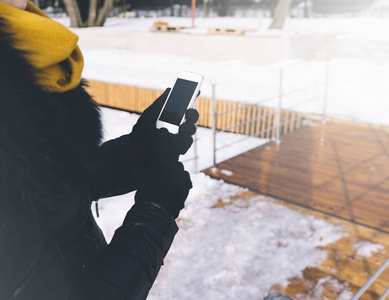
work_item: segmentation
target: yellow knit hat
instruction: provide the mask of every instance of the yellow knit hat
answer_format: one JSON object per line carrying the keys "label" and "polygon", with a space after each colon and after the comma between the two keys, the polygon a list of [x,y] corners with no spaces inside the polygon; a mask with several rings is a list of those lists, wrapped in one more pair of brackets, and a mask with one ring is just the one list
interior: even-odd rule
{"label": "yellow knit hat", "polygon": [[34,70],[37,82],[45,91],[54,92],[63,92],[74,89],[80,83],[82,70],[84,63],[82,54],[77,44],[78,40],[78,36],[59,23],[52,20],[37,8],[28,2],[26,10],[21,10],[10,6],[0,1],[0,16],[5,22],[7,32],[12,34],[15,42],[13,47],[24,52],[26,58]]}

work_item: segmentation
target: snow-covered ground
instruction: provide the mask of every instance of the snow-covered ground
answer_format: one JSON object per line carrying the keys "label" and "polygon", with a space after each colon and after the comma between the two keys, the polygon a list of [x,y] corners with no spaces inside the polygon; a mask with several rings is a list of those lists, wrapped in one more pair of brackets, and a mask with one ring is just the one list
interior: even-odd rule
{"label": "snow-covered ground", "polygon": [[[259,66],[247,63],[243,60],[222,62],[205,61],[165,54],[135,54],[128,50],[98,49],[84,49],[86,65],[84,75],[90,79],[161,89],[171,86],[179,70],[189,70],[203,74],[205,79],[202,89],[202,96],[211,98],[212,92],[211,84],[216,83],[216,95],[219,99],[250,103],[256,103],[269,98],[273,99],[262,103],[262,105],[277,107],[278,99],[280,68],[283,68],[283,87],[284,93],[307,87],[306,91],[283,98],[283,107],[288,108],[292,106],[294,110],[321,113],[324,101],[324,85],[312,89],[313,85],[325,83],[326,62],[320,61],[306,61],[302,60],[286,61],[266,66]],[[380,125],[389,125],[389,86],[388,82],[389,74],[389,61],[375,61],[351,59],[332,59],[329,66],[329,81],[327,107],[328,116],[339,118]],[[302,105],[297,105],[312,97],[319,97],[317,101]]]}
{"label": "snow-covered ground", "polygon": [[[211,84],[216,84],[216,95],[218,99],[252,103],[257,103],[272,96],[273,100],[262,104],[266,106],[278,106],[280,68],[283,69],[283,92],[287,93],[292,90],[309,88],[313,85],[325,82],[327,64],[329,60],[328,93],[327,110],[328,116],[379,125],[389,125],[387,114],[389,110],[389,86],[387,82],[389,77],[389,19],[383,19],[366,18],[326,19],[293,19],[287,20],[285,31],[268,31],[269,18],[221,18],[197,19],[196,28],[183,30],[183,37],[205,35],[207,28],[217,26],[239,28],[255,28],[257,32],[247,33],[248,38],[270,35],[281,35],[290,40],[290,59],[283,60],[267,65],[260,65],[248,62],[243,52],[241,58],[227,61],[214,61],[167,53],[140,53],[131,51],[131,39],[128,40],[128,49],[114,49],[114,45],[107,45],[107,49],[83,47],[86,62],[84,74],[86,78],[152,88],[164,89],[172,84],[179,70],[189,70],[203,74],[206,78],[202,90],[202,96],[210,97],[212,93]],[[107,25],[102,29],[111,32],[147,32],[156,19],[150,18],[127,19],[123,18],[108,19]],[[321,113],[324,99],[324,85],[314,88],[315,96],[321,97],[314,103],[299,105],[293,108],[297,110]],[[287,108],[312,97],[312,88],[301,93],[283,98],[283,107]],[[190,26],[191,22],[190,18],[157,18],[173,25]],[[82,29],[82,33],[91,30],[91,34],[98,35],[97,29]],[[225,44],[229,49],[234,44]],[[310,48],[308,56],[305,51]]]}
{"label": "snow-covered ground", "polygon": [[[333,226],[325,222],[272,203],[271,200],[260,197],[248,200],[229,201],[229,197],[242,192],[241,188],[208,178],[203,173],[193,176],[195,188],[191,193],[179,223],[181,230],[176,238],[175,245],[167,257],[165,265],[148,299],[213,299],[217,300],[236,299],[262,299],[273,285],[287,286],[289,278],[302,275],[301,271],[310,266],[318,264],[326,257],[326,252],[318,249],[319,246],[335,242],[344,235],[341,228]],[[217,203],[218,199],[222,199],[228,205],[223,208],[210,208]]]}
{"label": "snow-covered ground", "polygon": [[[302,271],[307,267],[318,266],[327,256],[326,252],[318,247],[335,242],[346,235],[340,228],[326,222],[273,203],[271,199],[260,196],[254,199],[230,201],[230,197],[241,193],[245,189],[212,179],[201,173],[192,175],[193,187],[186,202],[186,207],[182,212],[178,223],[180,230],[151,291],[148,299],[224,300],[252,300],[261,299],[268,294],[273,286],[284,287],[288,286],[288,279],[294,277],[302,277]],[[127,211],[133,203],[133,194],[100,201],[100,216],[97,220],[109,241],[114,230],[119,226]],[[351,293],[347,284],[340,284],[335,278],[331,278],[333,288],[339,292],[339,299],[345,300],[351,298]],[[319,282],[315,290],[316,299],[320,299],[323,282]],[[220,198],[226,204],[226,208],[212,208]],[[302,295],[301,299],[308,299]]]}
{"label": "snow-covered ground", "polygon": [[[289,278],[302,276],[302,272],[306,267],[319,265],[326,257],[326,252],[317,247],[335,242],[346,234],[341,228],[273,203],[271,199],[260,196],[256,199],[231,201],[229,197],[241,194],[246,189],[212,179],[202,173],[192,174],[193,187],[186,202],[186,208],[182,211],[178,223],[180,230],[160,272],[148,299],[221,299],[248,299],[262,299],[273,285],[287,286]],[[102,228],[107,239],[110,240],[114,231],[121,223],[127,211],[134,204],[133,193],[123,196],[100,200],[100,217],[96,220]],[[108,139],[126,133],[137,120],[138,115],[103,108],[103,119],[105,126],[105,138]],[[219,200],[226,204],[226,208],[212,208]],[[207,144],[199,143],[199,154],[206,151]],[[221,138],[225,142],[230,142],[227,134]],[[203,129],[198,134],[208,131],[208,129]],[[342,286],[347,293],[349,288]],[[186,167],[191,169],[191,162]]]}
{"label": "snow-covered ground", "polygon": [[[269,20],[256,18],[250,19],[213,18],[196,20],[196,29],[187,29],[186,34],[206,34],[206,29],[209,25],[254,28],[259,30],[248,35],[285,34],[295,37],[323,35],[332,39],[309,60],[296,58],[269,65],[257,65],[246,61],[243,52],[240,60],[220,61],[203,60],[166,53],[135,53],[129,50],[84,47],[83,51],[86,63],[84,76],[88,78],[159,89],[171,86],[178,71],[184,69],[202,73],[206,79],[202,89],[202,95],[210,97],[212,83],[217,84],[217,98],[250,103],[278,95],[280,70],[283,69],[283,88],[284,92],[324,82],[326,63],[322,58],[330,58],[328,100],[328,115],[381,125],[389,125],[387,114],[389,110],[389,62],[388,57],[389,21],[385,19],[337,19],[289,20],[284,32],[266,32]],[[318,247],[336,242],[346,234],[342,228],[274,203],[270,198],[260,197],[253,199],[231,201],[229,197],[241,194],[245,189],[199,174],[192,173],[192,178],[194,185],[178,222],[180,230],[156,282],[150,293],[149,299],[204,299],[216,299],[247,300],[262,299],[274,285],[286,286],[290,277],[301,277],[304,268],[318,266],[326,257],[326,253]],[[109,240],[133,202],[133,194],[100,201],[101,216],[97,220]],[[107,140],[130,131],[138,116],[103,108],[103,116]],[[109,19],[105,28],[112,30],[147,32],[155,19]],[[320,279],[311,298],[301,295],[301,299],[320,299],[325,285],[331,284],[338,293],[338,299],[351,299],[351,293],[347,284],[341,284],[332,276]],[[199,170],[210,165],[210,132],[206,129],[198,129]],[[284,97],[285,108],[312,97],[325,94],[322,87],[289,97]],[[220,159],[225,159],[265,141],[249,139],[244,147],[240,144],[221,153]],[[360,257],[370,256],[373,252],[382,250],[382,245],[358,243],[354,247]],[[241,138],[237,135],[228,134],[218,136],[219,145],[230,143],[232,138]],[[303,111],[320,110],[322,103],[320,99],[317,103],[298,107]],[[190,24],[190,19],[167,19],[161,19],[175,25],[179,23]],[[223,208],[212,208],[219,199],[227,205]],[[192,162],[185,162],[186,168],[193,171]],[[264,105],[276,105],[276,100],[271,100]]]}
{"label": "snow-covered ground", "polygon": [[[261,299],[271,291],[274,286],[287,287],[289,278],[302,277],[302,272],[305,268],[319,266],[328,254],[319,247],[336,242],[347,235],[345,228],[340,227],[290,209],[276,203],[269,197],[259,196],[249,200],[238,197],[247,189],[213,179],[201,173],[191,173],[193,187],[186,202],[186,207],[181,213],[178,223],[180,230],[168,255],[148,298],[154,300],[166,300],[170,299],[203,300],[213,299],[218,300],[254,300]],[[119,227],[127,211],[134,202],[134,192],[127,195],[100,200],[100,216],[97,220],[109,242],[117,226]],[[105,139],[111,139],[129,132],[139,116],[135,114],[104,108],[102,109],[105,131]],[[311,295],[296,295],[294,299],[319,300],[326,286],[331,286],[338,300],[351,300],[352,293],[347,283],[341,283],[334,277],[329,276],[319,280]],[[199,128],[198,139],[199,168],[211,165],[212,161],[209,155],[209,129]],[[383,245],[356,241],[355,248],[358,257],[363,258],[383,249]],[[221,144],[230,144],[232,134],[224,134],[218,139]],[[244,142],[244,147],[250,148],[258,144],[258,139],[250,139]],[[241,148],[226,150],[225,158],[245,150]],[[188,160],[185,164],[187,170],[191,171],[194,163]],[[225,204],[225,208],[213,208],[219,200]],[[226,174],[230,174],[230,170],[223,170]],[[233,138],[242,138],[238,134]],[[231,197],[238,198],[232,201]]]}

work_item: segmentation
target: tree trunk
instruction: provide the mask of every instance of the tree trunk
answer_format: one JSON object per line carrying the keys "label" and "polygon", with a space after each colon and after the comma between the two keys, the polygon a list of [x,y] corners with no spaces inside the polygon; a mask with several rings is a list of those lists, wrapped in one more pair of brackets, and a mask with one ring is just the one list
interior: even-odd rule
{"label": "tree trunk", "polygon": [[[66,10],[70,18],[71,22],[71,27],[79,27],[98,26],[102,26],[112,10],[114,0],[105,0],[102,8],[100,10],[98,7],[98,0],[90,0],[88,10],[84,12],[87,13],[87,19],[84,23],[81,16],[80,8],[76,0],[63,0],[65,5]],[[85,0],[78,0],[83,1]]]}
{"label": "tree trunk", "polygon": [[210,0],[204,0],[203,3],[203,17],[205,18],[209,17],[210,13],[211,5],[212,5],[212,1]]}
{"label": "tree trunk", "polygon": [[304,5],[304,18],[310,18],[311,13],[311,9],[310,4],[308,1],[309,0],[305,0]]}
{"label": "tree trunk", "polygon": [[228,15],[230,7],[230,0],[222,0],[220,4],[220,5],[219,9],[218,14],[220,17],[224,17]]}
{"label": "tree trunk", "polygon": [[71,22],[71,27],[83,27],[82,19],[81,16],[79,8],[77,3],[76,0],[63,0],[66,10],[70,18]]}
{"label": "tree trunk", "polygon": [[284,24],[284,22],[290,10],[290,8],[292,0],[278,0],[277,6],[276,7],[274,11],[274,15],[272,23],[269,28],[270,29],[282,29]]}
{"label": "tree trunk", "polygon": [[178,11],[178,17],[182,17],[182,6],[180,3]]}
{"label": "tree trunk", "polygon": [[170,16],[173,17],[174,15],[174,1],[172,0],[170,0]]}
{"label": "tree trunk", "polygon": [[89,7],[89,12],[88,16],[87,25],[90,27],[95,25],[96,18],[97,6],[97,0],[90,0]]}
{"label": "tree trunk", "polygon": [[125,18],[126,16],[127,8],[127,4],[126,0],[123,0],[122,5],[122,11]]}
{"label": "tree trunk", "polygon": [[114,0],[105,0],[104,3],[104,4],[100,11],[98,15],[97,20],[94,25],[97,26],[103,26],[104,23],[106,19],[109,15],[112,10]]}

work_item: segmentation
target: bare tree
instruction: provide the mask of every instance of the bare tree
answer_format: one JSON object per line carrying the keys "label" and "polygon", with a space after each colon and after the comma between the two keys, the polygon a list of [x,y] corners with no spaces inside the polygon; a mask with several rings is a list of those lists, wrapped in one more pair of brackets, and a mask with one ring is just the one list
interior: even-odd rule
{"label": "bare tree", "polygon": [[303,0],[304,2],[304,18],[309,18],[311,14],[311,6],[309,0]]}
{"label": "bare tree", "polygon": [[[304,17],[309,19],[312,0],[278,0],[276,5],[272,13],[273,20],[269,28],[272,29],[282,29],[284,24],[284,22],[289,13],[292,8],[304,3]],[[269,0],[265,1],[264,2],[268,4]],[[333,0],[336,1],[338,0]]]}
{"label": "bare tree", "polygon": [[210,12],[212,5],[212,0],[203,0],[203,17],[209,17]]}
{"label": "bare tree", "polygon": [[273,20],[269,28],[272,29],[282,29],[285,20],[290,10],[292,0],[278,0],[277,4],[275,8],[274,13]]}
{"label": "bare tree", "polygon": [[219,0],[219,5],[217,11],[219,16],[224,17],[228,15],[230,10],[230,8],[231,0]]}
{"label": "bare tree", "polygon": [[[76,0],[63,0],[67,12],[70,18],[71,22],[71,27],[82,27],[99,26],[103,26],[104,23],[109,14],[112,10],[114,0],[104,0],[103,6],[101,8],[98,4],[98,0],[89,0],[89,5],[88,9],[87,14],[81,12],[79,4]],[[88,16],[86,19],[82,17],[84,15]],[[86,0],[79,0],[84,1]]]}

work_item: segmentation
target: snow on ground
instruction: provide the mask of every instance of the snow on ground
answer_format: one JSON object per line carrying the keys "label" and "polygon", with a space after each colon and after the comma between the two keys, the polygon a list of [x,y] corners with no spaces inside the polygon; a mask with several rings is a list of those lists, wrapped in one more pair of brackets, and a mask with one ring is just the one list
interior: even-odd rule
{"label": "snow on ground", "polygon": [[[163,268],[150,294],[149,299],[213,299],[217,300],[240,299],[261,299],[266,296],[272,286],[278,284],[284,287],[288,286],[288,279],[296,276],[301,277],[304,269],[309,266],[318,265],[326,256],[326,252],[318,249],[319,246],[335,242],[345,235],[341,228],[273,203],[260,197],[248,200],[229,201],[229,197],[237,194],[243,189],[210,178],[203,174],[192,176],[195,187],[188,198],[186,208],[182,213],[179,222],[180,230],[175,239],[175,243],[167,257]],[[217,202],[219,198],[228,204],[225,208],[212,208]]]}
{"label": "snow on ground", "polygon": [[356,250],[356,254],[357,256],[362,258],[367,257],[369,257],[373,254],[371,253],[377,252],[384,249],[384,246],[380,244],[373,244],[369,242],[360,242],[356,244],[355,243],[354,247]]}
{"label": "snow on ground", "polygon": [[[207,34],[207,29],[211,27],[217,27],[243,29],[249,29],[254,30],[245,34],[251,36],[268,34],[273,35],[287,33],[291,35],[333,35],[342,34],[341,38],[355,38],[372,41],[379,40],[389,40],[388,32],[389,22],[388,18],[365,17],[325,18],[314,18],[310,19],[298,18],[293,18],[286,19],[285,25],[283,30],[267,30],[272,20],[263,16],[253,17],[225,17],[221,18],[215,17],[203,18],[199,17],[195,19],[195,27],[192,29],[192,22],[191,18],[185,17],[157,17],[125,18],[108,18],[104,26],[105,28],[129,31],[145,32],[149,31],[155,21],[167,22],[170,26],[183,27],[182,32],[189,34]],[[56,21],[68,27],[70,24],[70,19],[66,17],[53,17]]]}
{"label": "snow on ground", "polygon": [[[257,103],[269,98],[263,105],[277,107],[278,101],[280,69],[283,69],[283,93],[303,88],[307,91],[283,98],[283,107],[306,112],[322,113],[327,60],[329,65],[327,112],[329,116],[379,125],[389,125],[389,100],[389,86],[386,81],[389,76],[389,20],[369,18],[323,19],[313,19],[309,20],[295,19],[288,20],[285,31],[266,31],[269,20],[262,18],[210,18],[197,20],[196,29],[186,29],[193,34],[200,34],[210,26],[239,27],[257,28],[258,32],[247,35],[283,34],[290,37],[294,45],[301,43],[309,48],[309,40],[327,39],[311,59],[299,59],[300,53],[293,53],[294,58],[267,65],[259,65],[246,61],[243,52],[240,60],[214,61],[163,53],[135,53],[130,50],[118,49],[82,48],[85,58],[85,78],[151,88],[162,89],[172,85],[179,70],[189,70],[203,74],[205,78],[201,95],[211,98],[212,92],[211,84],[216,84],[216,99],[236,101],[248,103]],[[148,18],[122,19],[109,19],[104,29],[123,31],[147,31],[156,19]],[[190,18],[161,18],[170,24],[191,23]],[[318,98],[313,102],[296,105],[311,98]],[[306,89],[319,84],[324,84],[311,89]]]}
{"label": "snow on ground", "polygon": [[[292,38],[306,37],[313,40],[318,38],[329,39],[314,57],[329,59],[330,63],[328,98],[328,114],[334,117],[381,125],[389,125],[389,120],[386,116],[389,112],[389,86],[386,81],[389,76],[389,19],[368,17],[358,18],[287,19],[284,31],[267,30],[270,20],[262,17],[254,18],[200,18],[196,19],[196,28],[184,29],[183,33],[192,34],[206,34],[208,27],[252,28],[258,30],[247,35],[283,34]],[[197,59],[171,54],[136,54],[126,50],[83,48],[86,61],[84,74],[86,78],[153,88],[165,89],[165,87],[171,85],[178,71],[184,69],[201,73],[206,77],[201,94],[211,97],[211,83],[217,83],[217,99],[254,103],[270,97],[276,98],[272,101],[263,104],[275,107],[279,86],[279,69],[284,68],[284,92],[310,86],[314,83],[325,82],[326,61],[318,59],[310,60],[293,59],[265,66],[259,66],[245,61],[243,53],[241,60],[218,62]],[[191,26],[191,18],[181,18],[164,17],[160,18],[109,18],[104,29],[123,31],[147,32],[156,20],[164,21],[174,26]],[[284,99],[284,108],[311,97],[309,92]],[[298,110],[320,112],[323,105],[321,98],[313,107],[299,106]],[[69,18],[56,18],[63,24],[69,25]],[[324,96],[323,88],[319,88],[317,94]]]}
{"label": "snow on ground", "polygon": [[[205,79],[202,89],[202,96],[211,98],[212,92],[211,84],[215,82],[217,99],[227,100],[250,103],[257,103],[269,98],[272,100],[261,103],[262,105],[277,107],[278,99],[280,68],[284,68],[283,79],[283,85],[284,93],[324,83],[325,77],[326,63],[321,61],[308,62],[303,60],[287,61],[267,66],[259,66],[242,61],[212,62],[165,54],[136,54],[126,50],[100,49],[83,49],[86,64],[84,76],[89,79],[106,81],[150,88],[163,89],[172,85],[179,70],[189,70],[203,74]],[[380,62],[350,59],[335,59],[330,62],[329,69],[330,70],[327,107],[327,112],[329,116],[362,122],[381,125],[389,125],[389,85],[386,80],[389,76],[389,61]],[[288,96],[283,98],[283,107],[301,111],[321,113],[324,101],[324,84],[314,89],[310,88],[303,92]],[[307,99],[318,97],[317,101],[301,104]]]}
{"label": "snow on ground", "polygon": [[[151,291],[148,299],[179,299],[194,300],[205,299],[236,300],[241,299],[250,300],[262,299],[274,285],[286,286],[289,278],[302,276],[304,268],[318,266],[326,257],[326,252],[317,247],[333,243],[346,235],[343,229],[308,215],[304,215],[280,205],[273,203],[271,199],[260,196],[254,199],[246,200],[239,199],[232,201],[231,196],[239,195],[247,189],[213,179],[201,173],[192,174],[193,188],[190,193],[178,222],[180,230]],[[134,202],[134,192],[127,195],[100,200],[100,216],[97,220],[109,242],[117,226],[119,227],[127,211]],[[138,115],[106,108],[102,108],[105,131],[105,139],[110,139],[128,133],[137,120]],[[210,134],[210,130],[202,128],[198,133],[198,151],[200,156],[207,151],[208,143],[201,142],[203,134]],[[328,281],[317,284],[314,295],[320,295]],[[348,286],[336,284],[337,292],[350,293]],[[223,143],[229,143],[232,134],[227,134],[218,139]],[[219,200],[226,204],[226,208],[212,208]],[[209,167],[211,161],[200,159],[200,166],[205,160]],[[190,170],[192,162],[187,162],[186,167]],[[230,175],[228,170],[222,171]]]}
{"label": "snow on ground", "polygon": [[[210,178],[204,174],[192,174],[193,187],[178,221],[179,232],[151,291],[148,299],[225,300],[234,300],[243,299],[247,300],[262,299],[274,285],[284,287],[288,286],[288,278],[301,277],[304,268],[318,266],[327,257],[326,251],[317,248],[334,242],[346,235],[342,228],[271,202],[271,198],[260,197],[248,200],[237,200],[231,201],[230,197],[245,191],[245,189]],[[100,217],[96,220],[102,228],[108,240],[112,237],[114,229],[118,227],[133,202],[133,193],[127,195],[101,201]],[[212,208],[220,199],[226,204],[226,208]],[[348,291],[348,287],[341,285],[339,291]],[[316,295],[323,289],[318,283]]]}
{"label": "snow on ground", "polygon": [[[319,279],[312,293],[307,295],[303,294],[297,294],[294,299],[297,300],[315,300],[322,299],[326,300],[329,299],[346,300],[350,300],[353,296],[348,283],[340,283],[336,278],[331,276],[327,276]],[[324,295],[325,292],[325,297]]]}

